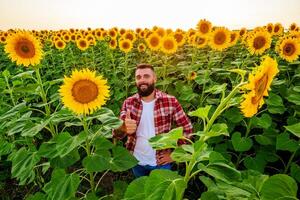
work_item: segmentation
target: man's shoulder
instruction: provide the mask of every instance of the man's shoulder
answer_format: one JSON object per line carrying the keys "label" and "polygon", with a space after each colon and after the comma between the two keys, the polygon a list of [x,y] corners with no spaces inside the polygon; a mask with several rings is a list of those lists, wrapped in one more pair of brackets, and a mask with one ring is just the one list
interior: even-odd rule
{"label": "man's shoulder", "polygon": [[173,101],[177,101],[176,97],[174,96],[159,90],[157,90],[157,94],[159,98]]}
{"label": "man's shoulder", "polygon": [[136,101],[140,98],[139,97],[137,93],[131,96],[126,98],[124,102],[128,102],[127,103]]}

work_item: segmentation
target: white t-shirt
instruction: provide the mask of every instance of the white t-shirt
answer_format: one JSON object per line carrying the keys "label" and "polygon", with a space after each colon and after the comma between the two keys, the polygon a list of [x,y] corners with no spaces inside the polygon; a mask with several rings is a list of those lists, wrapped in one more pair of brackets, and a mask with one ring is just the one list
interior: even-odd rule
{"label": "white t-shirt", "polygon": [[148,139],[155,136],[154,117],[154,106],[155,100],[154,100],[150,102],[146,102],[142,101],[143,110],[142,111],[141,117],[136,133],[137,138],[135,147],[133,155],[134,155],[139,162],[139,165],[148,165],[155,166],[157,165],[156,160],[156,152],[150,145],[148,141]]}

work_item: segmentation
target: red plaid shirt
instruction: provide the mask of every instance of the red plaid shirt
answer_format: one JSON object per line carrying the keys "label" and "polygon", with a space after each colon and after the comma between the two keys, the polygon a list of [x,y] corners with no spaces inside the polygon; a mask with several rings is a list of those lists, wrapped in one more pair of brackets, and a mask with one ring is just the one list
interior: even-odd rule
{"label": "red plaid shirt", "polygon": [[[169,132],[171,129],[172,122],[175,122],[177,127],[183,127],[184,135],[185,137],[190,138],[189,135],[192,131],[192,125],[190,121],[184,112],[181,106],[178,101],[175,97],[162,92],[156,89],[155,92],[155,97],[156,99],[154,107],[154,117],[155,133],[156,135]],[[126,115],[126,111],[129,110],[132,119],[137,121],[137,127],[140,121],[142,110],[142,105],[141,98],[138,93],[125,100],[121,109],[120,119],[125,120]],[[129,151],[133,152],[135,147],[136,141],[136,135],[135,133],[131,135],[127,135],[127,138],[126,147]],[[119,139],[123,139],[127,134],[123,134],[119,135],[114,131],[113,136]],[[162,153],[171,150],[156,150],[156,157]]]}

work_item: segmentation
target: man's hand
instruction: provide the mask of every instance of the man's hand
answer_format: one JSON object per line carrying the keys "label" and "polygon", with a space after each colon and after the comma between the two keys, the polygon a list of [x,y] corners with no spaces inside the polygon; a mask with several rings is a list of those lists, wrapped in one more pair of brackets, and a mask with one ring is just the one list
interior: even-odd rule
{"label": "man's hand", "polygon": [[136,132],[137,127],[137,123],[136,120],[131,119],[130,115],[130,111],[128,110],[127,109],[126,116],[126,117],[123,124],[122,131],[129,135],[130,135]]}
{"label": "man's hand", "polygon": [[158,165],[162,165],[167,164],[173,162],[173,161],[171,157],[171,153],[173,152],[168,152],[164,153],[158,156],[157,163]]}

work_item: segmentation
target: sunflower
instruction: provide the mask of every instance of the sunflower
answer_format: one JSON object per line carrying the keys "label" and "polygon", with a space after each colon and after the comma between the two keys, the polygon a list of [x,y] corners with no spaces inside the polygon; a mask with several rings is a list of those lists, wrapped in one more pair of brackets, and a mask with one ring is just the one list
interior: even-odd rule
{"label": "sunflower", "polygon": [[210,37],[209,42],[211,48],[216,50],[221,51],[229,47],[230,40],[231,40],[230,36],[230,32],[227,28],[221,27],[217,27],[210,33]]}
{"label": "sunflower", "polygon": [[182,31],[176,31],[173,36],[175,39],[178,45],[179,46],[183,46],[185,43],[185,33]]}
{"label": "sunflower", "polygon": [[145,51],[146,49],[146,45],[144,43],[140,43],[137,48],[139,49],[137,50],[141,53]]}
{"label": "sunflower", "polygon": [[300,44],[296,38],[295,38],[286,37],[282,38],[277,42],[276,49],[277,52],[280,56],[282,58],[289,62],[292,62],[298,59],[298,57],[300,54]]}
{"label": "sunflower", "polygon": [[39,41],[29,32],[27,31],[20,31],[7,37],[6,40],[5,51],[11,59],[12,61],[16,61],[17,65],[23,65],[27,67],[30,65],[36,65],[40,63],[42,58],[42,48]]}
{"label": "sunflower", "polygon": [[156,51],[160,49],[161,45],[161,38],[157,33],[154,33],[150,34],[148,38],[147,37],[146,42],[148,46],[152,51]]}
{"label": "sunflower", "polygon": [[166,54],[172,54],[176,52],[177,50],[178,45],[177,44],[176,39],[175,41],[174,37],[170,36],[166,36],[162,38],[161,47],[161,51],[165,53]]}
{"label": "sunflower", "polygon": [[296,23],[292,23],[289,27],[290,32],[291,31],[293,31],[297,28],[297,24]]}
{"label": "sunflower", "polygon": [[272,23],[268,23],[265,29],[272,35],[273,33],[274,25]]}
{"label": "sunflower", "polygon": [[207,45],[208,41],[207,37],[197,32],[196,34],[192,36],[192,45],[198,48],[203,48]]}
{"label": "sunflower", "polygon": [[89,43],[89,45],[95,45],[96,43],[96,39],[94,35],[93,34],[89,34],[85,37],[86,39]]}
{"label": "sunflower", "polygon": [[125,39],[128,39],[132,41],[133,43],[136,39],[136,34],[131,30],[127,30],[126,33],[125,32],[123,36],[121,36]]}
{"label": "sunflower", "polygon": [[119,46],[120,50],[126,53],[130,52],[133,46],[132,41],[128,39],[123,39],[119,41]]}
{"label": "sunflower", "polygon": [[201,19],[197,24],[197,29],[200,34],[205,35],[206,35],[210,33],[212,29],[212,25],[211,22],[208,21],[204,19]]}
{"label": "sunflower", "polygon": [[187,78],[187,79],[191,81],[191,80],[195,80],[197,76],[197,73],[195,71],[191,71],[193,72],[190,72]]}
{"label": "sunflower", "polygon": [[66,47],[66,43],[62,40],[56,40],[55,43],[55,47],[60,50],[62,50]]}
{"label": "sunflower", "polygon": [[62,101],[65,106],[74,112],[79,115],[84,114],[82,115],[92,114],[95,110],[99,108],[105,104],[109,96],[109,86],[107,85],[107,81],[100,76],[96,76],[96,72],[88,69],[84,69],[79,71],[77,70],[72,71],[71,77],[67,77],[65,76],[63,85],[61,85],[59,91],[62,98]]}
{"label": "sunflower", "polygon": [[109,41],[109,45],[110,49],[116,49],[117,45],[117,40],[114,38]]}
{"label": "sunflower", "polygon": [[232,31],[230,35],[230,40],[231,38],[229,46],[234,46],[237,42],[239,38],[239,33],[236,31]]}
{"label": "sunflower", "polygon": [[116,38],[117,36],[117,31],[113,28],[108,30],[108,35],[112,38]]}
{"label": "sunflower", "polygon": [[274,26],[273,35],[278,35],[276,36],[283,34],[283,27],[280,23],[276,23]]}
{"label": "sunflower", "polygon": [[253,55],[253,54],[260,55],[264,53],[267,48],[268,50],[271,46],[271,35],[265,30],[260,30],[252,32],[249,36],[248,34],[247,42],[247,45],[250,53]]}
{"label": "sunflower", "polygon": [[240,106],[241,110],[243,113],[245,117],[252,117],[264,103],[264,99],[263,98],[264,96],[268,96],[268,92],[270,89],[271,84],[275,76],[279,71],[277,66],[278,66],[277,62],[275,60],[268,56],[264,56],[261,65],[256,68],[249,76],[249,82],[246,86],[245,84],[245,89],[250,90],[250,92],[242,96],[246,99],[244,99]]}
{"label": "sunflower", "polygon": [[80,38],[80,39],[76,41],[76,44],[77,46],[80,50],[84,51],[89,48],[89,42],[84,38]]}
{"label": "sunflower", "polygon": [[166,37],[166,33],[167,34],[165,29],[161,27],[158,27],[155,31],[162,39],[165,35]]}

